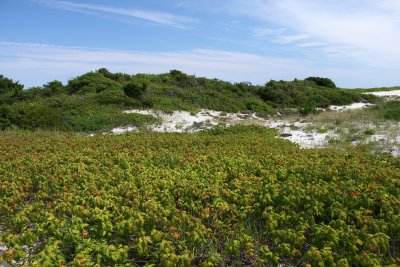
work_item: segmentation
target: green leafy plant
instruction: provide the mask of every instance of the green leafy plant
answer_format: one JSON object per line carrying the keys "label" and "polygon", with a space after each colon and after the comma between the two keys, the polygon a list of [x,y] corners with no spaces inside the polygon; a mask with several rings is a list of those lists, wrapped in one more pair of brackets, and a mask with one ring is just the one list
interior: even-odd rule
{"label": "green leafy plant", "polygon": [[341,151],[328,149],[312,150],[301,149],[288,141],[275,138],[277,131],[254,126],[236,126],[189,134],[177,134],[137,133],[125,135],[99,135],[92,137],[66,133],[6,131],[0,133],[0,223],[1,227],[0,242],[7,249],[2,253],[3,261],[20,262],[29,266],[138,265],[171,266],[278,266],[282,264],[306,266],[369,266],[398,265],[400,259],[392,253],[394,240],[399,240],[400,177],[398,159],[386,156],[376,157],[358,148]]}
{"label": "green leafy plant", "polygon": [[144,82],[143,82],[132,81],[123,86],[123,90],[127,96],[141,100],[143,99],[148,89],[148,85]]}

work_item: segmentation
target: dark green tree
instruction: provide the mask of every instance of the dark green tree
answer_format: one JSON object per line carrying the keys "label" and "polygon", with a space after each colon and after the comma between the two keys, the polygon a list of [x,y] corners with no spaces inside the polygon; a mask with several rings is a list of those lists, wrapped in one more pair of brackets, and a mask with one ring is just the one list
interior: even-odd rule
{"label": "dark green tree", "polygon": [[17,115],[18,117],[17,111],[10,106],[8,105],[0,105],[0,130],[5,130],[11,128],[17,120],[16,119]]}
{"label": "dark green tree", "polygon": [[309,77],[304,80],[311,81],[313,81],[316,85],[326,87],[332,88],[336,88],[336,86],[334,82],[330,79],[329,78],[317,77]]}
{"label": "dark green tree", "polygon": [[108,70],[109,69],[104,68],[100,68],[100,69],[96,71],[97,73],[101,74],[105,77],[115,81],[120,82],[129,81],[131,77],[130,76],[130,75],[122,73],[113,73]]}
{"label": "dark green tree", "polygon": [[0,105],[3,104],[10,104],[16,101],[20,100],[23,93],[23,85],[19,84],[19,82],[13,80],[6,77],[2,75],[0,75]]}
{"label": "dark green tree", "polygon": [[43,88],[45,92],[44,95],[46,96],[50,96],[55,95],[62,92],[65,88],[61,81],[55,80],[53,81],[46,83],[48,84],[43,85]]}
{"label": "dark green tree", "polygon": [[197,83],[196,77],[192,75],[188,75],[178,70],[173,69],[175,70],[170,70],[169,74],[175,82],[174,81],[174,85],[185,88],[191,88],[196,87]]}
{"label": "dark green tree", "polygon": [[23,89],[23,85],[19,84],[19,83],[17,80],[16,82],[2,75],[0,75],[0,94],[11,96],[15,96],[19,94]]}
{"label": "dark green tree", "polygon": [[112,77],[112,73],[106,68],[99,68],[101,69],[97,70],[97,73],[99,73],[108,78],[111,78]]}

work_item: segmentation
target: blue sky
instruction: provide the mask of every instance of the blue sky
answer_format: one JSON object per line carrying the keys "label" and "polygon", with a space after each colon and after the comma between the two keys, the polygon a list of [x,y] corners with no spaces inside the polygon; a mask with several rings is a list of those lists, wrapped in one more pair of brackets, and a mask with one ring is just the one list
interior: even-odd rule
{"label": "blue sky", "polygon": [[187,73],[235,82],[249,81],[255,84],[263,84],[271,79],[286,80],[316,76],[331,77],[340,87],[372,87],[400,85],[400,0],[185,0],[114,0],[0,0],[0,74],[19,81],[27,87],[40,85],[55,79],[65,82],[78,75],[104,67],[113,72],[138,73],[163,73],[175,68]]}

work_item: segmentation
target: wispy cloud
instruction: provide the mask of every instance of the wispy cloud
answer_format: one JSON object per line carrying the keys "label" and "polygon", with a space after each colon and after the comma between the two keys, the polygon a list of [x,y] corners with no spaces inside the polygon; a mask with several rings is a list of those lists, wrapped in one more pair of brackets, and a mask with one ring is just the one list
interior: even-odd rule
{"label": "wispy cloud", "polygon": [[309,37],[308,35],[304,34],[290,34],[286,29],[282,28],[275,29],[267,28],[257,28],[253,29],[254,36],[259,39],[269,40],[274,43],[279,44],[289,44],[296,43],[300,41],[304,41],[308,39]]}
{"label": "wispy cloud", "polygon": [[255,37],[261,39],[267,39],[271,37],[280,36],[284,34],[286,30],[285,28],[279,28],[275,29],[271,28],[261,28],[257,27],[253,29],[254,38]]}
{"label": "wispy cloud", "polygon": [[[333,78],[338,85],[358,87],[365,86],[391,85],[390,81],[398,74],[389,72],[387,79],[375,80],[373,74],[376,69],[359,70],[343,67],[339,68],[323,67],[312,62],[285,58],[260,56],[255,54],[218,50],[200,49],[172,52],[147,52],[104,49],[96,49],[81,47],[71,47],[37,44],[0,42],[0,73],[20,81],[27,86],[41,85],[54,79],[61,80],[65,82],[69,79],[86,72],[105,67],[114,72],[137,73],[163,73],[173,69],[178,69],[190,74],[238,82],[243,81],[248,81],[258,84],[262,84],[271,79],[280,80],[280,79],[289,80],[296,78],[304,78],[310,76],[323,76]],[[366,84],[357,83],[355,78],[362,79]]]}
{"label": "wispy cloud", "polygon": [[320,47],[324,45],[323,43],[317,42],[301,42],[303,43],[299,43],[298,46],[301,47]]}
{"label": "wispy cloud", "polygon": [[151,52],[127,51],[104,49],[94,49],[78,47],[70,47],[23,43],[0,43],[0,72],[18,80],[29,86],[34,85],[40,85],[52,79],[59,79],[64,81],[77,75],[104,67],[116,72],[135,73],[163,73],[173,69],[178,69],[191,74],[233,81],[249,81],[262,84],[271,79],[292,79],[296,77],[302,77],[311,72],[308,66],[303,63],[281,58],[264,57],[253,54],[217,50],[195,49],[187,51],[169,52]]}
{"label": "wispy cloud", "polygon": [[327,57],[336,56],[353,60],[372,66],[395,68],[400,68],[400,13],[400,0],[350,0],[346,1],[338,0],[323,1],[313,0],[255,0],[251,1],[235,0],[231,6],[231,12],[248,16],[257,20],[259,24],[258,28],[271,28],[271,24],[278,29],[285,29],[285,31],[272,32],[272,41],[281,40],[279,44],[294,45],[314,50]]}
{"label": "wispy cloud", "polygon": [[170,26],[177,28],[186,28],[195,21],[194,19],[189,17],[177,15],[165,12],[161,12],[152,10],[144,10],[133,8],[124,8],[100,5],[90,4],[85,4],[66,1],[56,0],[31,0],[34,2],[43,5],[47,7],[65,10],[90,14],[111,15],[116,16],[115,18],[119,20],[121,17],[126,18],[132,18],[139,19],[154,23]]}

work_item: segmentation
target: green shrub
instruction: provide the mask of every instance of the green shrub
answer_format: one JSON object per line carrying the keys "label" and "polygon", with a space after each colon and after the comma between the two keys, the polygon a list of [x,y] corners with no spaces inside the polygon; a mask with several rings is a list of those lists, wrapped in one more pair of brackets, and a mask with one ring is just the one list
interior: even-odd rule
{"label": "green shrub", "polygon": [[309,77],[304,80],[311,81],[313,81],[316,85],[326,87],[332,88],[336,88],[336,86],[334,82],[330,79],[329,78],[315,77]]}
{"label": "green shrub", "polygon": [[141,100],[143,99],[148,89],[148,87],[147,83],[144,82],[132,81],[124,85],[123,90],[127,96]]}
{"label": "green shrub", "polygon": [[19,82],[13,80],[6,77],[2,75],[0,75],[0,105],[3,104],[10,104],[14,102],[19,100],[23,91],[23,85],[19,84]]}
{"label": "green shrub", "polygon": [[[272,114],[278,109],[282,112],[288,108],[296,109],[302,114],[307,114],[315,112],[317,108],[325,108],[331,105],[344,105],[356,102],[373,100],[374,96],[361,94],[355,91],[318,86],[314,80],[272,81],[263,86],[255,86],[248,82],[233,83],[186,74],[177,70],[172,70],[168,73],[160,74],[139,74],[131,75],[120,73],[112,73],[104,67],[94,72],[89,72],[70,80],[65,87],[60,81],[53,81],[39,87],[33,87],[24,91],[22,85],[2,76],[0,78],[1,91],[0,96],[0,105],[8,106],[2,108],[4,115],[1,124],[3,128],[19,127],[25,129],[41,128],[75,130],[80,131],[90,129],[108,129],[116,124],[114,117],[118,117],[122,110],[132,108],[152,108],[166,111],[183,110],[195,112],[203,108],[227,112],[238,112],[246,110],[251,110],[263,115]],[[396,107],[380,111],[385,118],[396,118]],[[31,116],[28,111],[30,106],[35,107]],[[41,113],[44,118],[35,118]],[[89,122],[90,118],[96,122]],[[47,113],[51,114],[46,118]]]}
{"label": "green shrub", "polygon": [[4,130],[13,128],[16,125],[18,125],[17,116],[18,116],[17,111],[10,106],[8,105],[3,105],[5,104],[1,105],[0,106],[0,130]]}
{"label": "green shrub", "polygon": [[97,70],[97,73],[101,74],[105,77],[118,82],[126,82],[130,80],[131,78],[131,76],[127,74],[121,73],[111,73],[108,69],[104,68],[100,68],[102,69]]}
{"label": "green shrub", "polygon": [[37,129],[53,129],[57,128],[62,120],[62,111],[58,109],[53,108],[44,104],[40,102],[29,102],[31,103],[17,104],[13,106],[18,114],[13,122],[14,125],[18,125],[20,128],[32,130]]}
{"label": "green shrub", "polygon": [[68,81],[67,89],[69,94],[76,94],[97,93],[106,90],[117,90],[121,88],[121,84],[111,79],[106,77],[100,73],[90,72],[85,74]]}
{"label": "green shrub", "polygon": [[387,104],[386,103],[385,111],[384,109],[383,115],[385,119],[390,119],[400,121],[400,106],[399,102],[391,102]]}
{"label": "green shrub", "polygon": [[[2,228],[1,241],[8,249],[2,256],[4,260],[22,262],[29,266],[252,266],[398,266],[395,243],[400,237],[400,183],[399,160],[389,156],[375,157],[361,149],[350,148],[345,151],[328,149],[302,149],[289,141],[276,138],[276,131],[259,127],[234,126],[226,129],[221,127],[194,134],[164,133],[135,133],[124,135],[97,135],[93,137],[73,134],[42,132],[0,132],[0,220]],[[28,255],[24,251],[25,246],[30,249]]]}
{"label": "green shrub", "polygon": [[265,86],[258,89],[257,94],[265,101],[269,104],[275,107],[286,107],[297,108],[303,114],[307,114],[314,111],[317,108],[325,108],[331,105],[344,105],[368,99],[370,98],[358,92],[351,92],[353,91],[327,87],[317,86],[313,80],[295,80],[291,82],[281,81],[275,81],[271,80]]}
{"label": "green shrub", "polygon": [[23,85],[19,84],[19,82],[13,80],[6,77],[2,75],[0,75],[0,95],[7,95],[14,96],[21,92],[23,89]]}
{"label": "green shrub", "polygon": [[92,95],[93,98],[95,102],[101,105],[113,105],[122,107],[126,108],[131,107],[131,108],[136,107],[140,107],[142,106],[141,102],[137,99],[128,97],[122,90],[105,90],[105,91],[95,94]]}
{"label": "green shrub", "polygon": [[272,107],[261,100],[256,98],[250,98],[245,101],[245,103],[246,109],[261,113],[265,113],[269,114],[273,113],[273,109]]}
{"label": "green shrub", "polygon": [[316,113],[317,109],[316,108],[315,102],[310,99],[308,99],[308,100],[298,108],[299,113],[303,115],[311,114],[312,113]]}
{"label": "green shrub", "polygon": [[364,131],[364,134],[367,135],[374,135],[376,133],[374,129],[368,129]]}

